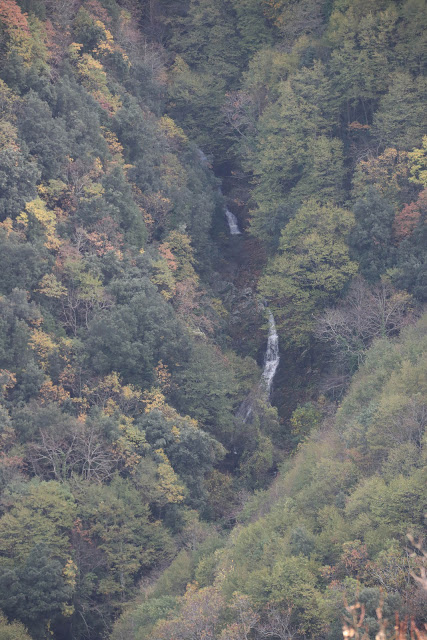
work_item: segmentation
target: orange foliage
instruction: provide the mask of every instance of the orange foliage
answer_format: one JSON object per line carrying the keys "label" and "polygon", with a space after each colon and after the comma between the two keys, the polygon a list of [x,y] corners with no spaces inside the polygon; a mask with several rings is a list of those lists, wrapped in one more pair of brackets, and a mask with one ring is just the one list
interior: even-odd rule
{"label": "orange foliage", "polygon": [[111,24],[111,19],[107,11],[101,4],[98,0],[87,0],[84,7],[90,14],[103,22],[107,24]]}
{"label": "orange foliage", "polygon": [[69,392],[64,389],[62,385],[54,385],[50,379],[47,379],[42,385],[40,389],[40,396],[42,404],[48,404],[54,402],[61,404],[70,398]]}
{"label": "orange foliage", "polygon": [[3,0],[0,4],[0,21],[5,26],[7,30],[20,30],[26,32],[29,36],[29,29],[26,14],[22,13],[21,9],[14,0]]}
{"label": "orange foliage", "polygon": [[170,248],[170,244],[167,242],[163,242],[159,247],[159,252],[167,262],[168,266],[172,271],[176,271],[178,267],[177,261],[176,261],[175,257]]}
{"label": "orange foliage", "polygon": [[427,212],[427,190],[423,190],[419,195],[417,201],[405,205],[401,211],[396,214],[393,226],[394,237],[398,243],[411,235],[417,226],[421,218],[421,216]]}
{"label": "orange foliage", "polygon": [[369,130],[370,128],[370,126],[366,124],[361,124],[361,123],[357,121],[353,121],[348,125],[348,129],[353,131],[362,130]]}
{"label": "orange foliage", "polygon": [[14,0],[2,0],[0,3],[0,32],[2,31],[6,34],[8,54],[12,48],[20,55],[26,64],[29,64],[31,60],[31,55],[32,41],[26,15],[21,10]]}
{"label": "orange foliage", "polygon": [[168,367],[160,360],[158,364],[155,368],[156,376],[158,383],[162,391],[168,390],[170,388],[171,376],[170,372],[168,371]]}

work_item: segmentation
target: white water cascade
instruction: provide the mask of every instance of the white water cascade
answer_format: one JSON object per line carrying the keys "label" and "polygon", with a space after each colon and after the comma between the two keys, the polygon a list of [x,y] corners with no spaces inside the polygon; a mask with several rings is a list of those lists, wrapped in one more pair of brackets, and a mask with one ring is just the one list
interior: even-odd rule
{"label": "white water cascade", "polygon": [[201,164],[206,167],[211,168],[211,165],[205,153],[199,148],[197,148],[197,154],[199,158]]}
{"label": "white water cascade", "polygon": [[278,337],[276,329],[274,317],[271,311],[267,308],[269,323],[269,330],[263,370],[260,382],[249,394],[243,402],[236,413],[236,417],[246,423],[251,416],[256,398],[267,393],[268,398],[270,396],[272,384],[280,361]]}
{"label": "white water cascade", "polygon": [[240,235],[241,233],[236,216],[227,208],[226,207],[225,213],[229,227],[230,233],[232,235]]}
{"label": "white water cascade", "polygon": [[272,383],[279,364],[280,358],[279,352],[278,335],[276,329],[274,317],[270,310],[268,310],[269,322],[269,331],[263,371],[262,376],[262,380],[264,381],[268,394],[270,394]]}
{"label": "white water cascade", "polygon": [[[236,216],[227,208],[229,207],[225,207],[225,213],[228,224],[229,225],[230,235],[241,235],[241,232],[238,225],[238,221]],[[222,197],[222,191],[221,187],[218,187],[218,192]]]}
{"label": "white water cascade", "polygon": [[[225,215],[229,226],[230,234],[233,235],[242,235],[238,225],[238,221],[236,216],[226,207],[225,210]],[[200,162],[203,166],[209,168],[213,168],[204,152],[199,148],[197,148],[197,152]],[[218,192],[222,197],[222,192],[221,187],[218,187]]]}

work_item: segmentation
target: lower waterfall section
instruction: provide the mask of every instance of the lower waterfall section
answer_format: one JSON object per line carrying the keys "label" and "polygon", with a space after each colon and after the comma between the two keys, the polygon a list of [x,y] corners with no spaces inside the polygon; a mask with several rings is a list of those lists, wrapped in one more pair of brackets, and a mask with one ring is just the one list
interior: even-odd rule
{"label": "lower waterfall section", "polygon": [[278,337],[276,329],[274,317],[271,311],[267,308],[269,320],[269,329],[266,353],[265,356],[264,367],[262,375],[262,379],[265,383],[268,395],[270,394],[272,383],[280,361]]}

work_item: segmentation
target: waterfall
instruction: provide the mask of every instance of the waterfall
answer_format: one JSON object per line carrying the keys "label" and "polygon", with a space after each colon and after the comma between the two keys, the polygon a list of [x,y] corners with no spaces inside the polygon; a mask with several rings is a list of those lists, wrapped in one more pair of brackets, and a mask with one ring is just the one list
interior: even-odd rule
{"label": "waterfall", "polygon": [[210,168],[211,168],[211,165],[207,157],[203,151],[199,148],[197,148],[196,151],[199,158],[200,163],[204,166]]}
{"label": "waterfall", "polygon": [[226,207],[225,213],[229,227],[230,233],[232,235],[237,235],[241,234],[236,216],[227,208]]}
{"label": "waterfall", "polygon": [[268,310],[269,322],[269,329],[266,353],[265,356],[264,367],[262,375],[262,379],[266,387],[268,394],[270,394],[272,384],[280,359],[279,352],[278,335],[276,329],[274,317],[270,310]]}
{"label": "waterfall", "polygon": [[[276,329],[274,317],[271,311],[267,308],[269,324],[269,329],[263,370],[260,383],[257,386],[242,403],[236,415],[241,420],[246,423],[253,411],[254,398],[261,392],[266,393],[268,397],[270,394],[273,380],[278,367],[280,358],[279,353],[278,335]],[[226,206],[225,213],[231,235],[241,235],[237,218]],[[206,167],[210,167],[209,160],[201,149],[197,149],[197,153],[201,164]],[[222,191],[220,185],[217,192],[222,196]]]}
{"label": "waterfall", "polygon": [[264,366],[260,382],[249,394],[241,404],[236,414],[236,417],[246,423],[253,412],[254,403],[258,396],[266,394],[269,398],[274,377],[278,367],[280,359],[279,350],[278,335],[276,329],[274,317],[271,311],[267,308],[269,323],[269,328],[266,351],[264,359]]}
{"label": "waterfall", "polygon": [[[236,216],[226,207],[225,210],[225,214],[228,224],[231,235],[242,235],[238,225],[238,221]],[[196,150],[201,165],[208,168],[212,168],[207,157],[203,151],[199,147]],[[218,187],[218,192],[222,197],[222,191],[221,187]]]}
{"label": "waterfall", "polygon": [[[230,235],[240,235],[241,233],[240,229],[239,229],[237,217],[226,207],[225,209],[225,213],[228,224],[229,225]],[[222,197],[223,195],[222,190],[220,186],[218,188],[218,192]]]}

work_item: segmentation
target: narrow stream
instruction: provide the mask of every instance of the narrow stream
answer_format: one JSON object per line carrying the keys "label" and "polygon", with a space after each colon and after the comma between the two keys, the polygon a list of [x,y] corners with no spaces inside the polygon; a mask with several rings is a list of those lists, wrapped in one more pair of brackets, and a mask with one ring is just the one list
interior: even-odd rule
{"label": "narrow stream", "polygon": [[[266,308],[268,314],[269,328],[263,371],[259,385],[259,389],[267,393],[268,398],[270,396],[273,380],[277,370],[280,360],[278,335],[276,329],[274,317],[270,310]],[[236,415],[246,423],[253,410],[252,401],[252,392],[243,402]],[[224,211],[228,224],[230,232],[232,236],[241,234],[237,218],[226,206]],[[203,166],[211,168],[208,159],[201,149],[197,149],[197,151],[200,161]],[[218,187],[218,192],[222,195],[221,187]]]}

